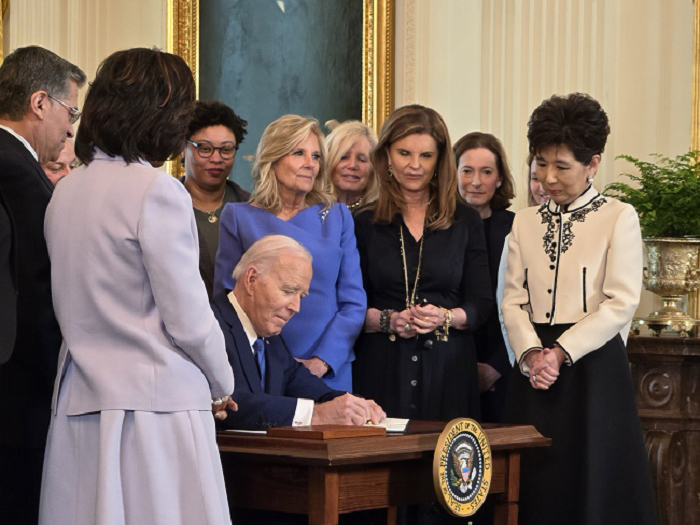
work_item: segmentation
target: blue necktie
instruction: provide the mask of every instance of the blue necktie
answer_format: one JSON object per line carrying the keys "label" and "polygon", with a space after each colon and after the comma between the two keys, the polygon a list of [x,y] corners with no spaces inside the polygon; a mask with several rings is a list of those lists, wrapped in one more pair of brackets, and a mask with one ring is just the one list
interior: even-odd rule
{"label": "blue necktie", "polygon": [[265,388],[265,374],[266,368],[265,353],[265,349],[264,340],[260,337],[255,340],[253,344],[253,348],[255,353],[261,378],[261,386],[264,392]]}

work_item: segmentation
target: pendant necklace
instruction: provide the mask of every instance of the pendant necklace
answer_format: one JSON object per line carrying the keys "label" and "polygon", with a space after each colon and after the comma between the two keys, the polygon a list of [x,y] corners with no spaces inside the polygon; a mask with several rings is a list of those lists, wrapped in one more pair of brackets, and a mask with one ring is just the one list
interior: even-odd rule
{"label": "pendant necklace", "polygon": [[203,213],[208,215],[208,222],[212,224],[216,223],[218,221],[218,217],[215,214],[223,205],[226,192],[226,188],[225,187],[220,201],[217,207],[212,211],[208,212],[197,207],[193,205],[194,208]]}
{"label": "pendant necklace", "polygon": [[419,251],[418,262],[415,280],[412,293],[409,293],[408,275],[403,229],[403,224],[400,228],[401,251],[403,263],[404,279],[406,295],[406,309],[416,305],[416,296],[419,280],[422,262],[423,243],[425,235],[422,236],[419,247]]}

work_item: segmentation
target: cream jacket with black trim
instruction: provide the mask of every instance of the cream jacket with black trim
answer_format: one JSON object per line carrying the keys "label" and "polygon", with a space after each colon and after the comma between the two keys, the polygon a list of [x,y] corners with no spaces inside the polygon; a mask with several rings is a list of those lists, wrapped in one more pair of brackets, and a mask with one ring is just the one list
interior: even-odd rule
{"label": "cream jacket with black trim", "polygon": [[529,367],[523,359],[528,352],[543,347],[531,323],[551,324],[575,324],[561,335],[557,341],[572,364],[588,353],[599,348],[629,324],[638,305],[642,286],[642,243],[638,217],[632,206],[599,193],[590,185],[566,210],[551,201],[539,207],[526,208],[516,214],[510,236],[502,311],[509,341],[523,373],[527,375]]}

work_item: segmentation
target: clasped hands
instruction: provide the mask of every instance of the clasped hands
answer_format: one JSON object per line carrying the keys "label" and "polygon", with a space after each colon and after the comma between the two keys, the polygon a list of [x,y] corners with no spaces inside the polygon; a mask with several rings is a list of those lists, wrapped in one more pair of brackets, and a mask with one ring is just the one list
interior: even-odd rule
{"label": "clasped hands", "polygon": [[406,338],[414,337],[418,334],[427,334],[444,325],[445,321],[445,310],[436,306],[429,304],[412,306],[400,312],[396,312],[392,314],[390,326],[391,330],[401,337]]}
{"label": "clasped hands", "polygon": [[540,351],[533,351],[528,354],[526,358],[527,363],[530,368],[530,382],[533,388],[537,389],[546,390],[552,386],[559,376],[561,366],[564,362],[566,357],[562,349],[555,345],[551,348],[545,348]]}

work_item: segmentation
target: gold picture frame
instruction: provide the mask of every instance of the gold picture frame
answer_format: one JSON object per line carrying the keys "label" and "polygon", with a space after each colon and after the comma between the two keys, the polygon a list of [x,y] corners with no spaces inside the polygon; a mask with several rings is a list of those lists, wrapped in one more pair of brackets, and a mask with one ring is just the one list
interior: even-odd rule
{"label": "gold picture frame", "polygon": [[[364,0],[363,9],[363,48],[362,65],[363,69],[362,100],[362,120],[378,132],[386,119],[394,108],[394,19],[395,9],[394,0]],[[182,57],[192,70],[199,88],[199,0],[168,0],[168,19],[167,50]]]}

